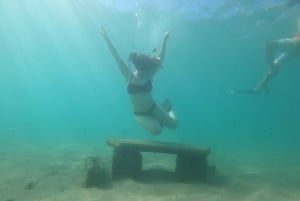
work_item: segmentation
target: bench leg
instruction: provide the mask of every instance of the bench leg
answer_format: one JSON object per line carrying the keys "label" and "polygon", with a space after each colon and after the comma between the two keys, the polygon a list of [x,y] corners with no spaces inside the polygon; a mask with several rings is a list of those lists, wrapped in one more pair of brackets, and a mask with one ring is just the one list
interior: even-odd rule
{"label": "bench leg", "polygon": [[114,152],[112,164],[112,178],[114,179],[131,178],[136,178],[140,175],[142,167],[142,156],[140,152],[139,151],[131,150],[121,150],[115,149]]}
{"label": "bench leg", "polygon": [[176,174],[178,181],[182,182],[189,181],[206,181],[207,169],[207,161],[206,157],[201,156],[197,155],[183,154],[178,154],[176,160]]}

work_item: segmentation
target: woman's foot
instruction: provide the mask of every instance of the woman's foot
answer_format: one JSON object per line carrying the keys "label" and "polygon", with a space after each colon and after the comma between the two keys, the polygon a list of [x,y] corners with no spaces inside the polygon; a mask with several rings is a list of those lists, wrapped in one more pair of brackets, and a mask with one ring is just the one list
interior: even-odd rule
{"label": "woman's foot", "polygon": [[172,110],[172,106],[171,102],[167,99],[166,99],[159,105],[168,112]]}

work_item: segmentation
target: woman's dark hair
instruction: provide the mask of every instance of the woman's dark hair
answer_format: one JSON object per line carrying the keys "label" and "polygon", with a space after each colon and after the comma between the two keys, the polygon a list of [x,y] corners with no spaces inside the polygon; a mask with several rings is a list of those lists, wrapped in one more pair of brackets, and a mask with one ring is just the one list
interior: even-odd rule
{"label": "woman's dark hair", "polygon": [[154,57],[150,57],[147,55],[143,54],[131,53],[128,58],[135,66],[137,70],[148,70],[154,67],[160,66],[160,60]]}

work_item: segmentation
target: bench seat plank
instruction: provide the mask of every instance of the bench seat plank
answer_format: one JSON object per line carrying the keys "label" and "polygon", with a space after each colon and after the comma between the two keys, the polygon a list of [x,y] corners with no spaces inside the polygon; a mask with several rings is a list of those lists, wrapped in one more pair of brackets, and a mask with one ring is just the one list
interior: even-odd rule
{"label": "bench seat plank", "polygon": [[142,152],[154,152],[158,153],[179,154],[190,154],[197,155],[205,157],[209,155],[210,153],[210,149],[208,148],[204,148],[196,146],[175,143],[163,142],[146,140],[126,139],[109,139],[105,142],[109,145],[116,149],[127,150],[134,150]]}

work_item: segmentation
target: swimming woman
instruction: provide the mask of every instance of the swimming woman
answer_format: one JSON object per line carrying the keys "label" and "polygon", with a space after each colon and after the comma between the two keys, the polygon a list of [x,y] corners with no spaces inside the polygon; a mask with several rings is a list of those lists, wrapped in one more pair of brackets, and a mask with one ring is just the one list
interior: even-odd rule
{"label": "swimming woman", "polygon": [[106,31],[102,28],[100,32],[104,39],[112,55],[115,60],[120,71],[125,78],[127,85],[127,92],[130,98],[133,108],[133,113],[138,123],[145,128],[154,135],[157,135],[161,133],[163,126],[171,129],[175,129],[178,124],[174,111],[173,111],[170,103],[167,99],[163,104],[159,105],[155,102],[152,96],[152,85],[153,79],[158,70],[160,69],[165,56],[166,46],[167,41],[169,37],[170,33],[166,32],[164,36],[159,54],[157,57],[151,57],[147,55],[134,52],[130,54],[128,59],[130,64],[131,63],[135,66],[135,70],[133,72],[130,68],[120,57],[117,51],[113,45],[111,41],[107,35]]}
{"label": "swimming woman", "polygon": [[268,66],[268,68],[263,77],[256,87],[254,89],[244,90],[233,90],[230,92],[235,93],[240,93],[259,94],[262,92],[268,92],[268,84],[271,79],[278,73],[281,68],[289,62],[297,58],[300,58],[300,18],[298,21],[298,31],[295,35],[295,36],[291,38],[281,39],[275,40],[267,43],[265,47],[265,55]]}

